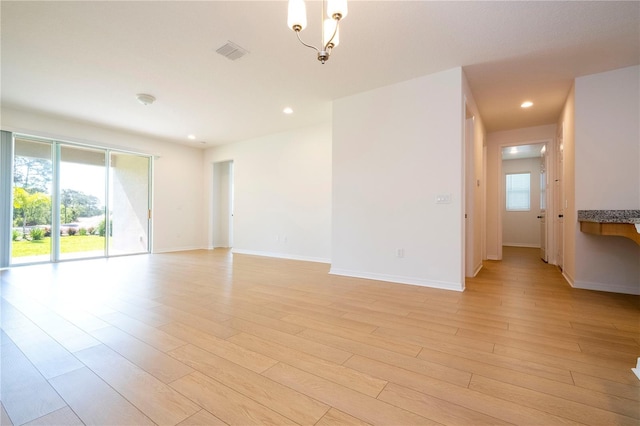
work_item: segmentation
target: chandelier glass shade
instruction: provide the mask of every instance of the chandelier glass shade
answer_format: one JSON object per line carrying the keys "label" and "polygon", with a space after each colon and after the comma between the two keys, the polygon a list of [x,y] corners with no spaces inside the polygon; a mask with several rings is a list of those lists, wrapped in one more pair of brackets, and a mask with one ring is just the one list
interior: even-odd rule
{"label": "chandelier glass shade", "polygon": [[307,22],[306,6],[304,0],[289,0],[288,5],[288,27],[295,32],[299,41],[305,46],[313,49],[317,51],[317,58],[323,64],[328,60],[334,47],[339,44],[339,22],[347,16],[348,11],[347,4],[347,0],[334,0],[322,1],[322,18],[323,22],[322,29],[322,43],[320,49],[303,41],[300,36],[300,32],[306,28]]}

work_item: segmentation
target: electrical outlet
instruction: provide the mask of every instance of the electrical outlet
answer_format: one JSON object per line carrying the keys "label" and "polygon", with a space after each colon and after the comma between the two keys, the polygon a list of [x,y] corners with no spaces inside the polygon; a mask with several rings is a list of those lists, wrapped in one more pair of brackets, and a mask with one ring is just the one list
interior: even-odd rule
{"label": "electrical outlet", "polygon": [[404,256],[404,250],[403,248],[400,248],[396,249],[396,257],[401,258],[405,257]]}
{"label": "electrical outlet", "polygon": [[451,194],[438,194],[436,197],[436,204],[446,204],[451,203]]}

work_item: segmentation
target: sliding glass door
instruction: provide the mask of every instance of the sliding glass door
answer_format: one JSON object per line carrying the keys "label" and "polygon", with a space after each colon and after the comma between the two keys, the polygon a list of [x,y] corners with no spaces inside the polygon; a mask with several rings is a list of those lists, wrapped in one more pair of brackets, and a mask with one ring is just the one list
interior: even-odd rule
{"label": "sliding glass door", "polygon": [[52,252],[52,244],[51,233],[53,216],[52,211],[53,163],[52,145],[46,142],[24,139],[14,139],[12,204],[13,208],[11,236],[12,240],[10,263],[15,264],[41,262],[47,262],[51,260]]}
{"label": "sliding glass door", "polygon": [[119,151],[26,137],[15,136],[13,148],[12,235],[10,264],[20,264],[143,253],[150,252],[151,157]]}
{"label": "sliding glass door", "polygon": [[105,150],[59,144],[59,202],[60,206],[59,225],[60,244],[59,259],[63,260],[75,258],[100,257],[106,254],[105,220],[106,202],[106,169],[105,165],[106,155]]}
{"label": "sliding glass door", "polygon": [[149,157],[129,154],[111,152],[110,159],[109,187],[110,191],[111,211],[109,227],[110,231],[109,246],[109,254],[116,255],[140,253],[149,251],[150,191],[149,180],[150,161]]}

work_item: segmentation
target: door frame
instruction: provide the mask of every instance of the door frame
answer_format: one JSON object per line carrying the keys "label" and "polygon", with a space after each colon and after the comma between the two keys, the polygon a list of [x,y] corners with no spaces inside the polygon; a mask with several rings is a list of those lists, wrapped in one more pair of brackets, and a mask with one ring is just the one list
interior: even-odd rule
{"label": "door frame", "polygon": [[557,127],[556,138],[554,145],[555,156],[552,168],[554,172],[553,186],[555,193],[554,199],[555,203],[554,208],[552,211],[554,233],[555,239],[553,243],[553,252],[554,264],[558,266],[562,272],[564,265],[564,205],[565,201],[564,162],[564,121]]}
{"label": "door frame", "polygon": [[[209,246],[210,249],[219,248],[232,248],[234,236],[234,170],[234,159],[212,162],[211,175],[211,203],[210,208],[211,214],[209,220],[210,227]],[[226,172],[226,179],[221,175]]]}
{"label": "door frame", "polygon": [[475,118],[470,112],[465,103],[466,115],[464,129],[464,184],[465,188],[464,192],[465,196],[464,205],[465,242],[464,259],[464,277],[474,277],[482,266],[476,267],[473,260],[477,257],[474,252],[475,242],[475,226],[479,226],[475,222],[475,194],[475,177],[474,134]]}
{"label": "door frame", "polygon": [[[497,258],[501,261],[503,254],[503,216],[502,212],[503,208],[505,193],[505,186],[503,177],[502,158],[502,151],[505,147],[509,147],[527,145],[546,144],[546,153],[548,157],[546,160],[547,166],[547,182],[553,182],[555,178],[555,173],[552,177],[548,166],[555,158],[555,144],[553,139],[540,139],[538,140],[533,140],[513,142],[507,142],[501,143],[498,147],[497,154],[498,192],[496,213],[497,211]],[[546,199],[547,211],[555,211],[553,203],[554,199],[554,190],[553,185],[547,185]],[[555,231],[554,226],[550,226],[548,219],[546,225],[547,247],[551,244],[555,244]],[[555,254],[553,257],[547,254],[548,263],[555,264]]]}
{"label": "door frame", "polygon": [[[154,156],[150,154],[84,142],[77,142],[61,138],[42,136],[20,132],[2,131],[1,149],[1,161],[11,167],[2,167],[0,177],[0,184],[7,187],[8,191],[1,197],[0,208],[4,211],[0,215],[0,228],[4,229],[0,236],[3,236],[0,248],[0,268],[48,263],[55,263],[96,258],[104,258],[152,253],[153,228],[151,214],[153,207],[153,184]],[[112,206],[109,199],[109,160],[112,153],[117,153],[144,157],[148,158],[147,181],[147,202],[148,208],[146,228],[147,232],[147,238],[146,251],[120,254],[109,254],[109,214],[105,213],[106,237],[104,254],[100,256],[92,256],[77,258],[60,258],[60,169],[61,157],[60,152],[62,146],[100,150],[104,151],[105,159],[105,209],[107,213]],[[11,230],[13,219],[13,159],[15,154],[14,145],[15,138],[22,138],[28,140],[50,144],[52,156],[52,208],[51,226],[52,238],[51,252],[48,261],[41,261],[18,263],[11,263]],[[8,229],[8,235],[4,235]]]}

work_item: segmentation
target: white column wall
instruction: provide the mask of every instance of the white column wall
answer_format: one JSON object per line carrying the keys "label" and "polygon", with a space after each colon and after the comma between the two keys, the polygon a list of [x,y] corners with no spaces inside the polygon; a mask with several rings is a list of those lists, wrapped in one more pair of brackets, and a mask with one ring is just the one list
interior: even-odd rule
{"label": "white column wall", "polygon": [[[575,83],[575,210],[589,210],[640,209],[640,66],[636,66],[578,78]],[[579,223],[574,219],[571,230],[575,233],[575,287],[636,294],[640,294],[640,247],[630,239],[619,237],[590,235],[579,231]]]}
{"label": "white column wall", "polygon": [[[463,191],[463,137],[464,107],[462,93],[462,69],[457,68],[337,100],[333,105],[333,170],[332,273],[458,290],[463,290]],[[436,204],[437,195],[450,196],[450,203]]]}

